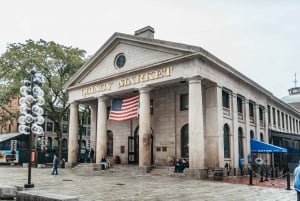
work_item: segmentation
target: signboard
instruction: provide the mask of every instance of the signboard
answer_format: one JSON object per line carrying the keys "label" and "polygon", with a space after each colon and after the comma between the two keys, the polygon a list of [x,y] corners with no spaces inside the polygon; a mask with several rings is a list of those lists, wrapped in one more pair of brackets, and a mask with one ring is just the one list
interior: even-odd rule
{"label": "signboard", "polygon": [[4,150],[0,150],[0,163],[18,163],[19,161],[19,151]]}

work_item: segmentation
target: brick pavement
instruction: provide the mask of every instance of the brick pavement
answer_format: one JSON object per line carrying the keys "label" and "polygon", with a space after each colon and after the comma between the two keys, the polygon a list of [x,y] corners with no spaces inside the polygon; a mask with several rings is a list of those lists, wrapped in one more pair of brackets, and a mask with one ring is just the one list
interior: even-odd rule
{"label": "brick pavement", "polygon": [[[114,172],[93,172],[85,171],[79,172],[73,169],[59,169],[59,175],[50,175],[51,169],[47,168],[32,168],[32,182],[35,186],[33,190],[39,191],[45,190],[50,193],[53,193],[78,196],[80,200],[89,201],[104,201],[108,200],[117,201],[121,200],[140,201],[168,201],[186,201],[188,200],[205,201],[289,201],[296,200],[296,192],[293,190],[285,190],[285,188],[277,188],[260,186],[256,185],[250,186],[246,184],[234,184],[225,178],[222,182],[218,181],[202,180],[190,179],[185,177],[169,176],[163,176],[157,175],[122,172],[112,173]],[[27,181],[27,168],[15,167],[2,167],[0,169],[0,184],[5,184],[15,186],[23,186]]]}

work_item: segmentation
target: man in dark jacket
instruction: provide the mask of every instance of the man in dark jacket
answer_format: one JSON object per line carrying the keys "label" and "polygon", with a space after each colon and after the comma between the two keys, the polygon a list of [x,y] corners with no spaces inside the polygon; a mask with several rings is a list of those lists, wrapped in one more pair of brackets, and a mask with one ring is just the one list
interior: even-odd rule
{"label": "man in dark jacket", "polygon": [[59,161],[56,155],[54,154],[53,162],[52,175],[58,175],[58,171],[57,168],[58,170],[58,165]]}

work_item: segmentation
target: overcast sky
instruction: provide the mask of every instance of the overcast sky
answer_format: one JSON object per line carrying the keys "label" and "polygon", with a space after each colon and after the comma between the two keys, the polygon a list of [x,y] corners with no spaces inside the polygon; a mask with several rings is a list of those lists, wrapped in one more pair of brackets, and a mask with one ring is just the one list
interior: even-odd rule
{"label": "overcast sky", "polygon": [[107,39],[115,32],[132,34],[137,30],[149,25],[155,29],[155,38],[165,40],[199,46],[205,49],[262,86],[279,98],[288,95],[288,89],[295,86],[295,72],[300,86],[300,0],[294,0],[172,0],[65,0],[9,0],[0,2],[0,54],[4,53],[8,44],[13,43],[24,43],[27,39],[53,41],[62,45],[76,47],[87,51],[89,55],[94,54]]}

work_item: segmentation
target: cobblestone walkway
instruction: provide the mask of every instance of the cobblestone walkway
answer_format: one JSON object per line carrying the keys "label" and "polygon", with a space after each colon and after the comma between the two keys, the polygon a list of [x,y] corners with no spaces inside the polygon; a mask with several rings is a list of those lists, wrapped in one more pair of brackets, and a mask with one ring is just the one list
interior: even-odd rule
{"label": "cobblestone walkway", "polygon": [[[78,196],[81,201],[119,201],[123,200],[136,201],[210,201],[291,201],[296,200],[296,192],[293,190],[285,190],[285,188],[279,188],[265,187],[253,185],[228,183],[224,181],[220,182],[205,180],[198,180],[181,177],[152,175],[150,174],[136,174],[121,172],[104,174],[100,172],[93,173],[79,174],[75,171],[71,169],[59,169],[59,175],[51,175],[51,169],[47,168],[32,168],[32,182],[35,186],[33,190],[43,190],[53,193]],[[15,167],[0,167],[0,184],[15,186],[24,186],[27,182],[27,178],[28,172],[27,168]]]}

